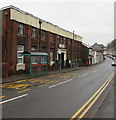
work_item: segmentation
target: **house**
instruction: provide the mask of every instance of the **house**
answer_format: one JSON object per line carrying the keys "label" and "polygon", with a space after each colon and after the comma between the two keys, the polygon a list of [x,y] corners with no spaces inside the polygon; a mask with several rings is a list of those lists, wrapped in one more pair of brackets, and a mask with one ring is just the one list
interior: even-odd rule
{"label": "house", "polygon": [[92,50],[93,60],[93,64],[96,64],[102,62],[104,59],[104,50],[105,46],[102,44],[101,44],[96,43],[91,46],[91,47],[93,51]]}

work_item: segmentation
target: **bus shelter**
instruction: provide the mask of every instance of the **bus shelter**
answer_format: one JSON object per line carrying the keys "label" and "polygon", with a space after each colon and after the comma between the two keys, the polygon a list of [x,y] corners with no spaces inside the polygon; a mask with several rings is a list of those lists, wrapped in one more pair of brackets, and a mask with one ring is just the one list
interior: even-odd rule
{"label": "bus shelter", "polygon": [[24,56],[30,56],[30,76],[34,76],[46,74],[48,73],[48,54],[44,52],[30,52],[26,51],[21,54]]}

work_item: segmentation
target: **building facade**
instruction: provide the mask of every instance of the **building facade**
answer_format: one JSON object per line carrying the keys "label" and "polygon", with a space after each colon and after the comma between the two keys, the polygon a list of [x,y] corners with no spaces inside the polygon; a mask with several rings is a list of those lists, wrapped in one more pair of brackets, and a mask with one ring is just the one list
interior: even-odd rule
{"label": "building facade", "polygon": [[82,43],[82,63],[83,61],[82,65],[84,66],[88,66],[89,64],[89,46],[85,45],[87,44]]}
{"label": "building facade", "polygon": [[23,70],[27,72],[29,71],[29,67],[30,61],[28,56],[22,56],[21,53],[25,51],[36,52],[44,52],[48,53],[48,61],[49,69],[58,68],[59,68],[59,62],[61,58],[61,62],[62,68],[69,67],[72,65],[76,64],[79,59],[82,60],[82,37],[59,27],[34,16],[33,15],[23,11],[13,6],[9,6],[4,8],[3,7],[0,11],[0,15],[2,16],[2,60],[3,76],[7,76],[10,74],[15,73],[20,70]]}
{"label": "building facade", "polygon": [[93,65],[101,62],[104,60],[104,48],[102,46],[104,45],[100,44],[95,43],[95,44],[90,47],[89,50],[89,65]]}

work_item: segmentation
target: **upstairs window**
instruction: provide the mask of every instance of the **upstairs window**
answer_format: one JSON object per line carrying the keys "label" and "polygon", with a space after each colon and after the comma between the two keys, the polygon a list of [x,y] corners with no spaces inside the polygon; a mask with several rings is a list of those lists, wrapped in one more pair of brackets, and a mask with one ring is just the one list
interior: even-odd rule
{"label": "upstairs window", "polygon": [[18,33],[19,35],[23,35],[24,33],[24,24],[19,23],[18,28]]}
{"label": "upstairs window", "polygon": [[63,44],[66,44],[66,38],[64,36],[63,40]]}
{"label": "upstairs window", "polygon": [[55,35],[51,34],[50,41],[53,42],[54,42],[54,36]]}
{"label": "upstairs window", "polygon": [[36,28],[32,28],[32,38],[35,38],[36,36]]}
{"label": "upstairs window", "polygon": [[46,32],[45,31],[41,31],[42,33],[41,40],[45,40],[46,36]]}
{"label": "upstairs window", "polygon": [[60,36],[58,36],[58,43],[60,43]]}

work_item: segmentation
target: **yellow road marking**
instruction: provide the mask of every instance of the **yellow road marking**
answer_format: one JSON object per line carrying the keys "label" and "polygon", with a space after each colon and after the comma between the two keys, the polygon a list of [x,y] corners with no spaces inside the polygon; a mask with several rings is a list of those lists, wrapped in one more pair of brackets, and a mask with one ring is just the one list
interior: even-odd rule
{"label": "yellow road marking", "polygon": [[26,92],[24,91],[29,91],[31,89],[24,89],[26,90],[18,91],[18,93]]}
{"label": "yellow road marking", "polygon": [[37,86],[39,87],[43,87],[48,85],[46,84],[45,85]]}
{"label": "yellow road marking", "polygon": [[0,96],[0,98],[7,97],[5,96]]}
{"label": "yellow road marking", "polygon": [[[109,78],[110,80],[113,75],[113,72],[110,76],[105,82],[97,91],[98,92],[95,92],[93,96],[80,108],[71,118],[70,120],[72,120],[77,117],[75,116],[79,116],[78,115],[90,102],[100,91],[105,85],[108,81],[109,80]],[[81,117],[81,116],[80,115],[80,117]]]}
{"label": "yellow road marking", "polygon": [[70,77],[68,76],[58,76],[61,77]]}
{"label": "yellow road marking", "polygon": [[92,102],[81,115],[80,115],[78,120],[82,119],[83,117],[91,107],[96,101],[99,97],[109,84],[113,77],[112,75],[112,77],[108,82],[106,85],[100,92],[97,96]]}
{"label": "yellow road marking", "polygon": [[18,81],[14,82],[14,83],[18,83],[26,81],[27,80],[22,80]]}

